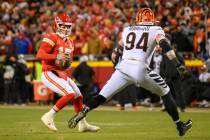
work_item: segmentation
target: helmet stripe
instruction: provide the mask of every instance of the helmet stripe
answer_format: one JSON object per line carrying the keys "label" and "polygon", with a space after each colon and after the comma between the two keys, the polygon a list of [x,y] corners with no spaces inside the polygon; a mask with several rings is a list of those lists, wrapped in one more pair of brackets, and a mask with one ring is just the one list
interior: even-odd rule
{"label": "helmet stripe", "polygon": [[136,22],[139,23],[137,22],[142,22],[142,17],[147,16],[148,19],[151,20],[152,23],[154,20],[154,15],[153,11],[149,8],[143,8],[139,10],[136,17]]}

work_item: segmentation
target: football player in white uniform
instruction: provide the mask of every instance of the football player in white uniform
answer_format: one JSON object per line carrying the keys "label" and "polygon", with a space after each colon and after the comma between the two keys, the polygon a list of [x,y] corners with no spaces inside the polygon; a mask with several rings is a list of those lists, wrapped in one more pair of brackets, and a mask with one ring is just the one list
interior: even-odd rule
{"label": "football player in white uniform", "polygon": [[[182,136],[190,129],[192,125],[192,121],[182,122],[179,117],[176,104],[171,96],[169,87],[165,82],[160,75],[153,71],[148,66],[151,60],[152,54],[153,56],[155,46],[158,45],[162,48],[163,51],[174,64],[182,77],[189,74],[185,67],[179,62],[173,50],[165,37],[165,34],[161,27],[154,25],[155,21],[154,15],[153,11],[149,8],[143,8],[138,11],[136,18],[136,24],[138,25],[133,26],[125,27],[122,33],[122,38],[119,42],[119,47],[114,50],[112,54],[112,61],[115,63],[119,63],[115,71],[104,87],[103,87],[98,96],[96,96],[86,104],[82,111],[77,114],[69,120],[69,127],[73,128],[78,124],[79,120],[86,116],[86,113],[102,104],[107,100],[130,84],[135,84],[140,86],[162,97],[165,106],[168,113],[171,117],[176,125],[178,131],[180,136]],[[122,61],[118,62],[120,56]]]}

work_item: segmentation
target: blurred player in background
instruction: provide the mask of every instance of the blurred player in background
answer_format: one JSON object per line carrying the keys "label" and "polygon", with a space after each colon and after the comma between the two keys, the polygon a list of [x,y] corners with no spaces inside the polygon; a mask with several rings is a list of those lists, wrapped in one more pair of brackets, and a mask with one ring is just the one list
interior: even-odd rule
{"label": "blurred player in background", "polygon": [[[41,117],[41,121],[52,131],[58,131],[54,123],[54,118],[56,113],[58,112],[70,102],[73,104],[76,113],[82,111],[83,105],[83,97],[80,91],[76,85],[69,76],[69,72],[73,54],[74,48],[74,43],[69,39],[70,33],[71,35],[72,22],[69,16],[65,13],[61,13],[56,16],[54,20],[54,24],[55,32],[53,33],[46,33],[42,41],[36,57],[42,61],[43,70],[42,75],[42,81],[48,88],[62,96],[56,103],[50,111],[46,113]],[[95,131],[99,130],[99,127],[88,124],[84,118],[79,123],[79,132],[88,131]]]}
{"label": "blurred player in background", "polygon": [[[181,79],[181,76],[180,78],[179,73],[172,62],[172,61],[169,60],[167,56],[163,55],[163,59],[160,66],[161,71],[160,75],[163,77],[170,88],[170,89],[172,96],[174,99],[181,112],[184,112],[185,110],[185,102],[183,90],[183,80],[185,80],[186,79]],[[176,55],[176,56],[180,63],[182,63],[184,66],[184,60],[182,56],[178,53],[175,47],[176,46],[172,44],[172,47]],[[172,37],[168,34],[166,34],[166,38],[167,38],[170,44],[171,44],[171,39]],[[163,111],[165,111],[164,107],[162,110]]]}
{"label": "blurred player in background", "polygon": [[156,45],[158,45],[162,48],[163,52],[174,64],[179,72],[181,76],[185,76],[190,75],[186,69],[178,60],[173,50],[165,37],[165,34],[161,27],[157,26],[154,26],[155,20],[153,11],[149,8],[143,8],[138,11],[136,18],[136,26],[125,27],[122,35],[122,39],[119,43],[119,47],[114,51],[112,57],[113,61],[117,63],[118,57],[122,55],[122,59],[117,70],[113,74],[109,80],[100,92],[98,96],[96,96],[86,104],[82,111],[77,114],[69,120],[69,127],[73,128],[76,126],[80,119],[84,118],[89,111],[97,107],[102,104],[109,99],[115,94],[129,85],[134,84],[139,85],[144,88],[162,97],[163,102],[166,108],[166,110],[173,120],[176,125],[179,135],[182,136],[190,129],[192,125],[192,121],[182,122],[179,117],[176,104],[171,96],[169,87],[165,82],[160,75],[153,71],[148,67]]}

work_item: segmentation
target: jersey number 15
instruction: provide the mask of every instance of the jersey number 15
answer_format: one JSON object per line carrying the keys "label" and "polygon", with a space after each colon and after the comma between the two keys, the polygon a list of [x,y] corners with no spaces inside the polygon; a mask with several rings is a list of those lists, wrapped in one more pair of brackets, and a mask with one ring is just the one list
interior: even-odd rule
{"label": "jersey number 15", "polygon": [[[140,38],[136,45],[136,49],[143,49],[143,50],[145,53],[147,49],[148,37],[149,33],[148,32],[144,32]],[[126,40],[126,44],[125,48],[126,50],[130,50],[134,48],[135,46],[136,34],[135,32],[131,32],[127,35]]]}

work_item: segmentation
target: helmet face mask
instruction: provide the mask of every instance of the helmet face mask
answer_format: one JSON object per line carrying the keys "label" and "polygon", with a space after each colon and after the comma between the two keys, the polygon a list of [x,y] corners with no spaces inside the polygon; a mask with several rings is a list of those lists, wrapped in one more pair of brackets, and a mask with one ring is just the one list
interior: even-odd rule
{"label": "helmet face mask", "polygon": [[59,14],[59,15],[55,17],[55,30],[58,35],[62,38],[63,38],[67,37],[71,35],[72,24],[73,24],[70,18],[67,14]]}
{"label": "helmet face mask", "polygon": [[154,12],[149,8],[143,8],[139,10],[136,16],[136,24],[141,25],[154,25],[155,21]]}
{"label": "helmet face mask", "polygon": [[71,35],[71,30],[72,26],[71,25],[67,25],[59,24],[57,29],[56,32],[58,35],[62,37],[62,38],[67,37],[70,35]]}

